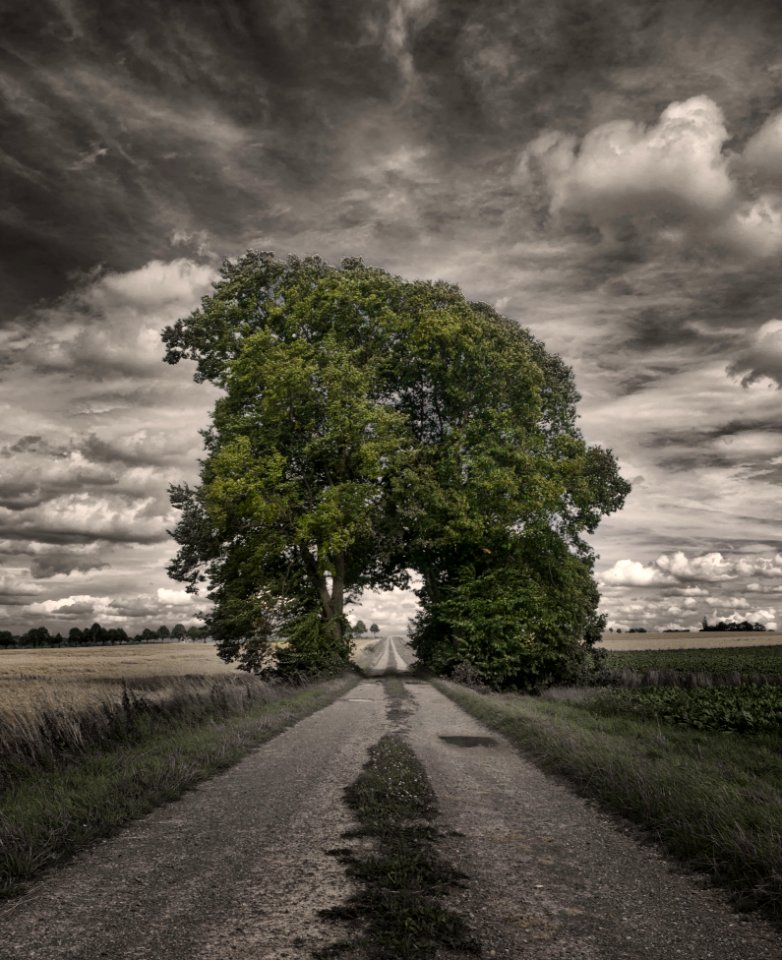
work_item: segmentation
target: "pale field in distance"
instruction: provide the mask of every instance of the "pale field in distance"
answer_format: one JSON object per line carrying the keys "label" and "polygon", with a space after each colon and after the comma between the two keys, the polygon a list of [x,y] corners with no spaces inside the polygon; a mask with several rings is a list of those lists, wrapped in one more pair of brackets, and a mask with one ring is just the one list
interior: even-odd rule
{"label": "pale field in distance", "polygon": [[219,659],[212,644],[186,642],[58,649],[0,650],[0,722],[19,721],[23,715],[30,717],[45,709],[82,711],[105,701],[116,702],[121,695],[123,679],[133,688],[151,687],[155,697],[164,696],[167,688],[187,678],[197,679],[222,674],[235,673],[236,669]]}
{"label": "pale field in distance", "polygon": [[646,650],[715,649],[746,646],[773,646],[782,644],[782,633],[772,632],[737,632],[656,633],[655,632],[641,633],[604,634],[598,646],[606,650],[621,651]]}

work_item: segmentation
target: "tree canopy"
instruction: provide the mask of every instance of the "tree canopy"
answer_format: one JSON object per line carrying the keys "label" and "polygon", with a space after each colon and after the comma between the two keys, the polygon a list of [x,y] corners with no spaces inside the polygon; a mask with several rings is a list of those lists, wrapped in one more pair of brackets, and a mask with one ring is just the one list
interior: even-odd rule
{"label": "tree canopy", "polygon": [[561,673],[579,645],[599,628],[591,552],[584,538],[604,515],[621,507],[628,489],[609,450],[587,446],[576,425],[577,395],[570,370],[524,329],[484,304],[469,302],[455,286],[440,282],[408,281],[350,259],[335,267],[317,258],[277,260],[270,254],[252,252],[224,266],[211,294],[194,313],[163,330],[167,361],[195,360],[197,381],[209,380],[224,390],[204,435],[206,451],[198,487],[173,486],[170,497],[182,514],[173,534],[181,547],[169,571],[196,592],[203,584],[214,604],[208,623],[222,656],[252,670],[264,669],[273,636],[286,638],[279,665],[291,671],[322,669],[346,662],[351,634],[343,609],[367,587],[408,586],[410,569],[423,577],[414,643],[419,659],[441,671],[468,661],[493,685],[535,686]]}

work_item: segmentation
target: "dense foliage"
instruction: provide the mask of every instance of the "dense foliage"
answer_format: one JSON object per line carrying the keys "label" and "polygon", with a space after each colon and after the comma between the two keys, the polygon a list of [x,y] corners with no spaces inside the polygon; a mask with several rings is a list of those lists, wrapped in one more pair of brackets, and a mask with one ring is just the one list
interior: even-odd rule
{"label": "dense foliage", "polygon": [[335,268],[318,259],[276,261],[271,254],[252,253],[227,264],[201,308],[164,331],[168,362],[197,361],[196,380],[210,380],[224,390],[208,431],[199,487],[173,487],[172,502],[182,513],[174,534],[181,548],[169,571],[195,591],[204,583],[215,606],[208,623],[224,657],[252,670],[264,670],[273,638],[287,638],[281,663],[287,670],[326,669],[347,661],[351,639],[343,608],[366,587],[406,586],[411,568],[422,575],[421,614],[415,625],[414,646],[423,663],[443,673],[468,662],[493,686],[535,687],[561,675],[578,654],[579,645],[600,635],[591,552],[584,538],[605,514],[620,508],[628,491],[610,451],[586,445],[575,424],[577,395],[570,370],[531,335],[484,304],[470,303],[452,284],[406,281],[352,259]]}
{"label": "dense foliage", "polygon": [[699,689],[663,688],[636,690],[615,690],[602,695],[593,702],[592,710],[598,714],[628,716],[690,727],[701,730],[724,730],[744,733],[765,732],[779,732],[782,728],[782,687],[768,686],[748,686],[728,689],[724,688]]}
{"label": "dense foliage", "polygon": [[711,625],[704,616],[701,627],[701,632],[765,632],[767,628],[765,625],[759,622],[741,621],[725,621],[721,620]]}

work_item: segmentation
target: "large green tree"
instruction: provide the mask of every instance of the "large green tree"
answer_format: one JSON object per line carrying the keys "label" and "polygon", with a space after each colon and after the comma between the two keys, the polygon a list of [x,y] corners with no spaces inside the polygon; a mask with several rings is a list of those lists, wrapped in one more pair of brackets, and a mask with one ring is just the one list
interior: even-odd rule
{"label": "large green tree", "polygon": [[204,300],[201,309],[163,333],[171,362],[187,355],[198,361],[197,378],[209,379],[224,389],[205,437],[208,454],[199,488],[175,487],[171,497],[183,514],[174,534],[182,547],[170,571],[192,587],[206,579],[215,608],[209,622],[223,656],[254,670],[264,665],[272,635],[287,637],[290,647],[282,655],[290,668],[313,669],[347,661],[351,633],[343,609],[366,586],[382,587],[407,582],[399,560],[401,543],[390,496],[392,465],[412,443],[404,416],[385,401],[385,357],[365,294],[356,289],[360,268],[336,270],[317,260],[278,262],[266,255],[249,254],[234,264],[225,264],[214,294]]}
{"label": "large green tree", "polygon": [[344,607],[365,588],[404,585],[411,568],[424,578],[415,641],[419,658],[442,671],[467,661],[494,685],[535,685],[556,675],[595,626],[597,595],[591,573],[592,555],[584,539],[604,514],[620,507],[628,489],[609,450],[586,446],[575,424],[577,396],[570,371],[525,330],[485,305],[468,302],[452,284],[406,281],[352,259],[335,268],[318,259],[277,261],[271,254],[252,253],[224,265],[213,292],[194,313],[163,331],[168,361],[196,360],[196,380],[210,380],[224,390],[206,434],[200,486],[172,488],[172,501],[183,513],[173,534],[181,546],[170,572],[194,590],[204,582],[214,605],[209,624],[225,659],[238,658],[247,669],[263,668],[272,635],[289,639],[281,662],[298,670],[344,662],[350,647]]}

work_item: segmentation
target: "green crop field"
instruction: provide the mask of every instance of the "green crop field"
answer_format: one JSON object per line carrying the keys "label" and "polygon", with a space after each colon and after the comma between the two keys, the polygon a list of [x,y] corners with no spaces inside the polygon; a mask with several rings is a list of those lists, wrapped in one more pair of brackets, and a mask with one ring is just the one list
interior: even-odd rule
{"label": "green crop field", "polygon": [[742,733],[777,732],[782,728],[782,686],[746,686],[735,688],[703,688],[687,689],[667,687],[635,690],[614,690],[598,695],[588,706],[595,715],[612,716],[623,716],[694,728],[698,730],[722,730]]}
{"label": "green crop field", "polygon": [[782,646],[744,646],[715,649],[609,651],[606,655],[606,665],[613,670],[629,669],[637,672],[665,670],[692,673],[707,673],[717,676],[723,676],[735,674],[757,674],[782,677]]}

